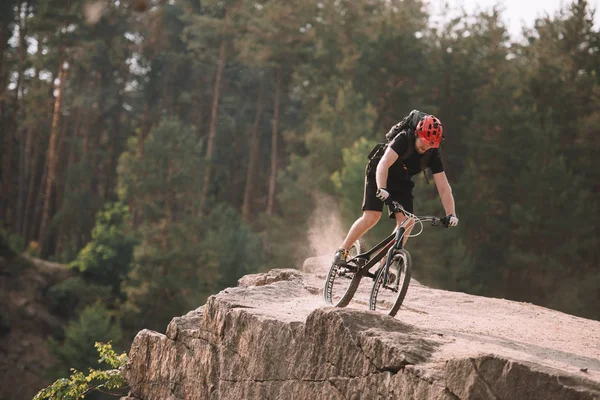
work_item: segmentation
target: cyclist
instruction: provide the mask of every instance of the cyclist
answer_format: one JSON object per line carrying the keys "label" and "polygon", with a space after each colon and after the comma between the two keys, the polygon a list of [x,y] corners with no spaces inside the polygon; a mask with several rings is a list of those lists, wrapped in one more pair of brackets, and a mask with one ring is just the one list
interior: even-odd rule
{"label": "cyclist", "polygon": [[[372,157],[366,169],[362,216],[354,222],[341,246],[334,255],[334,265],[346,265],[350,246],[376,224],[381,216],[384,203],[388,204],[390,218],[395,218],[397,227],[407,218],[401,211],[394,213],[388,203],[394,200],[401,204],[407,212],[413,213],[413,176],[422,170],[430,168],[433,174],[433,178],[444,209],[449,219],[449,226],[455,226],[459,223],[456,215],[454,198],[444,170],[439,147],[444,136],[442,123],[434,116],[414,110],[402,121],[394,126],[386,136],[392,140],[380,150],[383,154],[380,158]],[[412,227],[410,223],[406,228],[405,242]],[[412,119],[416,124],[414,130],[408,122]]]}

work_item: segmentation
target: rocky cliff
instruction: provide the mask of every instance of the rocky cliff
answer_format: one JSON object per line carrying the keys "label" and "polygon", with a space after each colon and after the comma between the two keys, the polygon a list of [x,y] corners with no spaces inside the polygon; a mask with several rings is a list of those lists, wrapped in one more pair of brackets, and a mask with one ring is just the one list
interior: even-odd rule
{"label": "rocky cliff", "polygon": [[130,385],[129,400],[140,399],[409,399],[525,399],[600,400],[600,322],[579,318],[530,304],[431,289],[413,281],[403,306],[395,318],[369,311],[366,301],[371,280],[364,279],[353,303],[342,309],[326,307],[322,299],[323,272],[309,273],[287,269],[243,277],[236,288],[227,289],[210,298],[205,305],[171,321],[165,334],[144,330],[138,333],[129,352],[130,360],[123,371]]}

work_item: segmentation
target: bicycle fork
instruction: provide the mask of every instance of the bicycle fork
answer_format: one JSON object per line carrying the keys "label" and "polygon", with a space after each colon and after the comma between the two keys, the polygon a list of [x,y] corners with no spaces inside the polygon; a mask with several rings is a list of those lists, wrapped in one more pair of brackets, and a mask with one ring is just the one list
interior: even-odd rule
{"label": "bicycle fork", "polygon": [[[384,288],[397,292],[398,290],[399,279],[403,265],[403,260],[401,254],[402,246],[402,242],[404,235],[405,229],[406,228],[402,227],[397,231],[395,244],[388,250],[386,257],[386,261],[382,284]],[[393,261],[398,261],[398,268],[397,273],[392,282],[390,282],[390,267]]]}

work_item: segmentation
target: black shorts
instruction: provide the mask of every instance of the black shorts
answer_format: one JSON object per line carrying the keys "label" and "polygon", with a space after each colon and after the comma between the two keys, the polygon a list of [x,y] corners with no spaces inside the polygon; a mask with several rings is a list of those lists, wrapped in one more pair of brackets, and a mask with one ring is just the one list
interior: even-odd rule
{"label": "black shorts", "polygon": [[[362,208],[363,211],[377,211],[382,212],[384,203],[376,197],[377,187],[376,183],[369,180],[370,179],[365,179],[365,184]],[[392,199],[400,203],[406,211],[413,213],[413,197],[412,188],[406,187],[404,188],[391,188],[387,189]],[[395,219],[394,214],[388,205],[389,218]]]}

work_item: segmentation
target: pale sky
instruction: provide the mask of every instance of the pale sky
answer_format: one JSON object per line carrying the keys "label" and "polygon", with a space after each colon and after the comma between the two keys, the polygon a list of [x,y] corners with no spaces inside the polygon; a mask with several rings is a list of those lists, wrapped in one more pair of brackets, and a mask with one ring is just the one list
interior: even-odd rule
{"label": "pale sky", "polygon": [[[547,15],[554,16],[559,9],[573,2],[566,0],[430,0],[430,4],[431,10],[434,16],[440,15],[444,3],[448,3],[452,9],[463,7],[470,14],[478,10],[491,10],[494,5],[499,5],[501,10],[504,21],[507,25],[509,32],[513,38],[521,37],[521,26],[533,27],[535,19]],[[589,5],[596,10],[594,18],[596,28],[600,27],[600,0],[588,0]]]}

